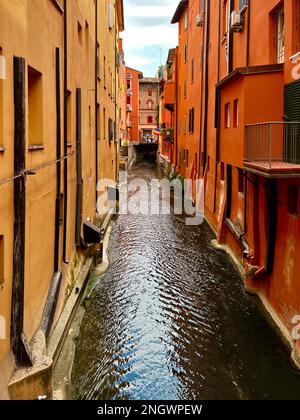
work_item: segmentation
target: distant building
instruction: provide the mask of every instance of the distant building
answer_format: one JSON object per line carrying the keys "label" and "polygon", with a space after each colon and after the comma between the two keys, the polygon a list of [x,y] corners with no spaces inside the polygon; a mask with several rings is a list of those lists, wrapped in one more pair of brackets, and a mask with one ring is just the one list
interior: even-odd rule
{"label": "distant building", "polygon": [[153,136],[153,130],[158,129],[158,117],[159,111],[158,107],[159,103],[159,78],[144,78],[139,81],[139,125],[140,141],[149,141],[158,138],[155,136]]}
{"label": "distant building", "polygon": [[143,75],[140,71],[133,69],[129,67],[126,67],[126,91],[127,99],[126,103],[127,109],[127,137],[128,141],[133,142],[138,142],[140,137],[139,134],[139,79],[143,77]]}

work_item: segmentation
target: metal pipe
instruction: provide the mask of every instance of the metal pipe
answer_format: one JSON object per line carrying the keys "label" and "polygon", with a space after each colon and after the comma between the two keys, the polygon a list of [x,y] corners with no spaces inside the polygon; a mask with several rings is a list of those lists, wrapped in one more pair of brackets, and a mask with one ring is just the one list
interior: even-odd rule
{"label": "metal pipe", "polygon": [[99,69],[98,56],[98,0],[95,0],[95,190],[96,210],[97,212],[97,207],[98,193],[97,188],[99,173],[99,169],[98,167],[99,163],[99,159],[98,152],[99,154],[98,139],[98,133],[99,129],[98,125],[98,73]]}
{"label": "metal pipe", "polygon": [[56,168],[56,198],[55,221],[55,232],[54,255],[54,273],[58,272],[59,268],[59,255],[60,233],[60,206],[61,184],[61,106],[60,67],[60,49],[56,47],[56,124],[57,128],[56,145],[56,161],[57,159]]}
{"label": "metal pipe", "polygon": [[[64,0],[64,155],[67,156],[68,146],[68,136],[67,115],[68,111],[67,107],[68,93],[68,37],[68,21],[67,23],[68,15],[68,10],[67,8],[68,0]],[[64,217],[63,240],[63,260],[65,264],[68,264],[69,262],[67,258],[67,234],[68,212],[68,160],[66,159],[64,163]]]}

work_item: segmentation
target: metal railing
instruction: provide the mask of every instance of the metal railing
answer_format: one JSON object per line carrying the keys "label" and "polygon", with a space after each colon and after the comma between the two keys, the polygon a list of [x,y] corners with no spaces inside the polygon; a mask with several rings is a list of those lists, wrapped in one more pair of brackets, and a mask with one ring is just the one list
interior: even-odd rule
{"label": "metal railing", "polygon": [[245,128],[245,161],[267,164],[271,170],[274,163],[283,163],[287,164],[300,165],[300,122],[267,122],[258,124],[248,125]]}

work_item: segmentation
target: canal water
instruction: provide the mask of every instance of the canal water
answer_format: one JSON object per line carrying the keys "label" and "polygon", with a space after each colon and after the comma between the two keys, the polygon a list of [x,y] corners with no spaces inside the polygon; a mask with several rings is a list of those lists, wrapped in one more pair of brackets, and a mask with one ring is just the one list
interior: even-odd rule
{"label": "canal water", "polygon": [[[89,303],[76,346],[76,352],[72,378],[72,392],[75,399],[107,400],[234,399],[300,399],[300,376],[291,363],[288,351],[271,325],[258,299],[245,293],[241,278],[226,255],[213,249],[210,243],[214,236],[206,223],[199,226],[186,226],[184,217],[175,215],[148,216],[142,215],[119,215],[112,233],[109,251],[110,267],[106,274],[100,278]],[[155,164],[143,161],[135,163],[129,180],[141,178],[149,183],[157,176]]]}

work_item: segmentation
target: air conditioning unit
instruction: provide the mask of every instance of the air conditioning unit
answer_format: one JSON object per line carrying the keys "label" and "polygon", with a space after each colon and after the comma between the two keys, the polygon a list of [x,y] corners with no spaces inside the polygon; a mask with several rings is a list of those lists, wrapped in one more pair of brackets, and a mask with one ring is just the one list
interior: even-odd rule
{"label": "air conditioning unit", "polygon": [[196,18],[196,25],[199,27],[203,25],[204,23],[204,12],[203,12],[199,14],[198,14]]}
{"label": "air conditioning unit", "polygon": [[230,18],[230,31],[233,32],[241,32],[244,28],[244,18],[241,10],[236,10],[232,12]]}

